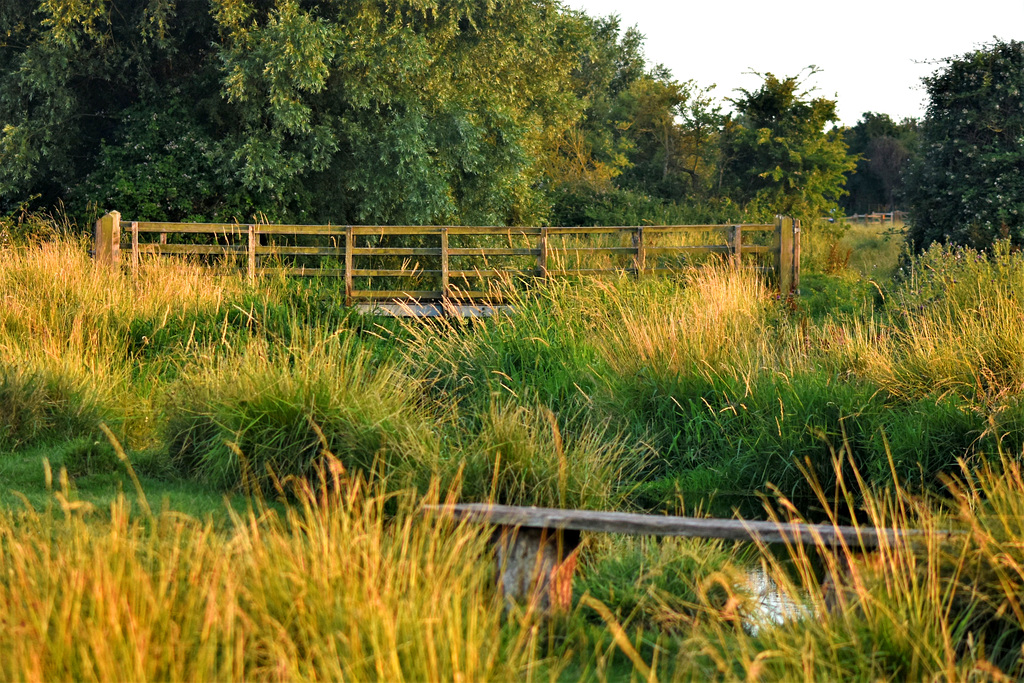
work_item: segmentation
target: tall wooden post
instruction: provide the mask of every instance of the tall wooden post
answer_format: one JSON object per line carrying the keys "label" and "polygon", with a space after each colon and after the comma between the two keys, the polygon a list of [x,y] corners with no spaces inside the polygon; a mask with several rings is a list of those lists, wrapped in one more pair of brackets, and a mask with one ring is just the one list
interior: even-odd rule
{"label": "tall wooden post", "polygon": [[729,243],[731,251],[731,259],[733,268],[738,269],[742,266],[742,225],[735,225],[731,227]]}
{"label": "tall wooden post", "polygon": [[103,265],[116,266],[120,265],[120,212],[112,211],[101,217],[96,223],[94,231],[94,257],[96,262]]}
{"label": "tall wooden post", "polygon": [[352,306],[353,284],[353,262],[354,232],[352,226],[346,226],[344,275],[345,279],[345,286],[346,306]]}
{"label": "tall wooden post", "polygon": [[447,301],[449,294],[449,232],[447,227],[442,227],[440,236],[441,240],[440,250],[441,264],[441,293],[442,301]]}
{"label": "tall wooden post", "polygon": [[775,273],[781,296],[789,296],[793,288],[794,222],[791,217],[776,216],[775,233]]}
{"label": "tall wooden post", "polygon": [[646,268],[646,252],[643,226],[637,226],[635,235],[633,236],[634,246],[636,249],[635,261],[634,263],[636,276],[639,278],[644,272]]}
{"label": "tall wooden post", "polygon": [[250,283],[254,282],[255,278],[256,264],[256,245],[257,241],[256,226],[253,224],[248,224],[248,230],[247,253],[247,276]]}
{"label": "tall wooden post", "polygon": [[793,293],[799,295],[800,291],[801,249],[801,220],[793,220],[793,266],[792,264],[793,273],[791,287]]}
{"label": "tall wooden post", "polygon": [[545,226],[540,229],[539,243],[538,266],[538,276],[542,278],[546,278],[548,273],[548,230]]}
{"label": "tall wooden post", "polygon": [[139,241],[139,229],[137,220],[131,223],[131,261],[133,276],[137,276],[140,264]]}

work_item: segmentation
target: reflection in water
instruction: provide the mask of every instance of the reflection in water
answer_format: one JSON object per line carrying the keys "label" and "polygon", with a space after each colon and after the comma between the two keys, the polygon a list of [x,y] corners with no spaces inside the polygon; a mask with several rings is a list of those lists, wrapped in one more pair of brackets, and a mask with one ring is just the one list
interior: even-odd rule
{"label": "reflection in water", "polygon": [[747,619],[745,625],[754,636],[761,626],[771,623],[778,624],[796,620],[811,615],[807,606],[794,601],[790,596],[783,593],[772,578],[766,574],[761,567],[750,568],[747,574],[747,581],[754,599],[754,609]]}

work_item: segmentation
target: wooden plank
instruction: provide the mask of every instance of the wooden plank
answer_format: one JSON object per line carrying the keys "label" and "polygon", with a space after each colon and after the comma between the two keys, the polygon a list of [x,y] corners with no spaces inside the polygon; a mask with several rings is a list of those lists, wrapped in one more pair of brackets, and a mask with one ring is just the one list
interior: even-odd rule
{"label": "wooden plank", "polygon": [[443,228],[441,234],[441,243],[440,247],[441,261],[441,281],[440,285],[443,296],[447,296],[449,289],[449,265],[448,228]]}
{"label": "wooden plank", "polygon": [[749,245],[743,245],[742,249],[742,253],[747,254],[754,254],[773,253],[774,251],[773,247],[769,246]]}
{"label": "wooden plank", "polygon": [[256,248],[257,242],[256,226],[251,224],[248,227],[247,254],[247,277],[250,282],[254,280],[255,276],[257,252]]}
{"label": "wooden plank", "polygon": [[695,537],[768,543],[813,544],[834,547],[844,545],[851,547],[874,548],[884,541],[892,542],[905,537],[918,536],[921,532],[914,530],[766,521],[650,515],[645,514],[480,504],[426,505],[428,511],[452,516],[457,520],[503,526],[543,529],[617,533],[636,535]]}
{"label": "wooden plank", "polygon": [[616,274],[626,272],[625,268],[591,268],[587,269],[581,268],[549,268],[548,275],[562,275],[599,274]]}
{"label": "wooden plank", "polygon": [[644,228],[641,226],[636,229],[636,233],[634,237],[634,245],[636,252],[634,267],[638,277],[642,275],[646,269],[646,247],[644,239]]}
{"label": "wooden plank", "polygon": [[546,278],[548,274],[548,263],[549,259],[548,244],[548,228],[542,228],[538,242],[538,252],[537,275],[542,278]]}
{"label": "wooden plank", "polygon": [[440,256],[441,252],[439,247],[426,247],[422,248],[418,247],[391,247],[387,248],[371,247],[359,247],[352,249],[352,254],[359,257],[366,256]]}
{"label": "wooden plank", "polygon": [[[354,290],[352,294],[353,300],[368,301],[386,301],[391,300],[406,301],[429,300],[439,300],[443,299],[441,290]],[[453,289],[448,292],[448,298],[453,301],[468,301],[483,300],[491,302],[501,302],[505,298],[498,293],[481,291],[465,291]]]}
{"label": "wooden plank", "polygon": [[265,225],[257,225],[257,233],[261,235],[303,235],[326,236],[342,236],[346,234],[346,226],[334,225]]}
{"label": "wooden plank", "polygon": [[366,236],[405,235],[433,235],[440,234],[443,226],[352,226],[353,235]]}
{"label": "wooden plank", "polygon": [[346,253],[344,247],[316,247],[294,246],[256,246],[256,254],[263,255],[274,255],[279,256],[296,255],[337,256],[342,256]]}
{"label": "wooden plank", "polygon": [[137,276],[140,262],[139,243],[139,237],[138,222],[132,222],[131,227],[131,262],[133,274]]}
{"label": "wooden plank", "polygon": [[448,253],[452,256],[536,256],[540,254],[540,249],[524,248],[502,248],[480,247],[459,247],[448,249]]}
{"label": "wooden plank", "polygon": [[736,225],[732,227],[730,235],[730,245],[732,254],[731,255],[734,268],[739,268],[741,264],[742,252],[742,233],[743,229],[741,225]]}
{"label": "wooden plank", "polygon": [[711,253],[729,253],[732,249],[731,245],[713,245],[711,246],[670,246],[646,247],[647,254],[669,254],[700,253],[704,252]]}
{"label": "wooden plank", "polygon": [[441,270],[432,269],[428,270],[422,269],[366,269],[354,268],[352,271],[352,277],[407,277],[424,276],[428,275],[433,276],[442,274]]}
{"label": "wooden plank", "polygon": [[528,275],[536,273],[534,269],[518,268],[494,268],[490,269],[472,269],[450,270],[449,274],[451,278],[459,277],[463,278],[474,277],[491,277],[507,275]]}
{"label": "wooden plank", "polygon": [[139,222],[139,233],[177,233],[181,234],[210,233],[240,235],[247,234],[248,225],[238,224],[208,223],[181,223],[149,222]]}
{"label": "wooden plank", "polygon": [[120,266],[121,241],[120,220],[120,213],[116,211],[111,211],[97,220],[94,230],[94,257],[96,262],[108,266]]}
{"label": "wooden plank", "polygon": [[525,227],[471,226],[449,226],[449,234],[454,235],[509,235],[516,236],[520,235],[529,236],[539,235],[542,229],[538,227]]}
{"label": "wooden plank", "polygon": [[353,227],[349,226],[346,230],[345,245],[344,273],[345,283],[346,306],[351,306],[353,299],[353,252],[355,236]]}
{"label": "wooden plank", "polygon": [[[637,227],[660,232],[714,230],[728,229],[733,225],[606,226],[556,226],[545,228],[528,226],[370,226],[259,224],[256,229],[257,234],[312,235],[345,235],[350,227],[356,235],[423,235],[438,234],[446,227],[451,235],[539,235],[544,228],[551,234],[609,234],[635,231]],[[235,223],[188,223],[139,221],[140,233],[215,233],[244,234],[248,225]],[[746,230],[772,230],[775,224],[745,224],[741,226]]]}
{"label": "wooden plank", "polygon": [[247,245],[196,245],[192,244],[178,245],[140,244],[138,250],[142,253],[161,255],[216,255],[247,254]]}
{"label": "wooden plank", "polygon": [[635,230],[635,226],[604,226],[600,227],[551,227],[547,228],[549,236],[582,234],[592,235],[607,234],[620,234]]}
{"label": "wooden plank", "polygon": [[262,267],[255,270],[257,275],[282,275],[302,277],[340,277],[344,276],[346,271],[340,268],[327,269],[317,268],[306,268],[298,267],[294,268],[274,267]]}
{"label": "wooden plank", "polygon": [[627,254],[636,254],[637,248],[632,246],[628,247],[580,247],[550,246],[549,252],[556,255],[565,253],[614,254],[618,253]]}
{"label": "wooden plank", "polygon": [[792,273],[793,271],[791,286],[792,292],[799,296],[800,290],[800,272],[801,250],[801,220],[794,220],[793,235],[793,258]]}
{"label": "wooden plank", "polygon": [[352,290],[351,295],[353,300],[380,300],[384,299],[389,300],[393,299],[398,300],[441,299],[443,293],[439,290],[413,290],[409,291],[395,290]]}

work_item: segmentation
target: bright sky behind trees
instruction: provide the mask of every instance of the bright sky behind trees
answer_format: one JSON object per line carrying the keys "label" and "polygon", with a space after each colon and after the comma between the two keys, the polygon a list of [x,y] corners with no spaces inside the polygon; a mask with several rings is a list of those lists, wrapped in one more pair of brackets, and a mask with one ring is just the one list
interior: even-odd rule
{"label": "bright sky behind trees", "polygon": [[997,37],[1007,40],[1024,38],[1024,0],[989,0],[953,1],[863,0],[857,3],[823,3],[818,0],[687,2],[676,0],[565,0],[567,6],[587,11],[591,16],[621,15],[623,28],[635,25],[647,37],[645,48],[649,61],[666,65],[679,80],[693,79],[703,86],[715,83],[717,98],[734,97],[736,88],[756,89],[762,80],[746,72],[752,69],[781,76],[795,75],[812,64],[823,70],[807,82],[818,87],[818,95],[837,98],[840,120],[852,126],[866,110],[888,114],[894,119],[923,116],[926,95],[919,78],[932,74],[939,66],[936,61],[959,55]]}

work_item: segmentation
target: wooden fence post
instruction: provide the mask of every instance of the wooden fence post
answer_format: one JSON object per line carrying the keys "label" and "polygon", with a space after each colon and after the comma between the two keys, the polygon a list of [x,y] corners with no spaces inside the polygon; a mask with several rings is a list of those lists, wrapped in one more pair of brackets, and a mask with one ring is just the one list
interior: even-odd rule
{"label": "wooden fence post", "polygon": [[447,301],[449,294],[449,231],[448,227],[442,227],[440,236],[441,240],[440,250],[441,262],[441,292],[442,302]]}
{"label": "wooden fence post", "polygon": [[103,265],[118,266],[120,262],[120,212],[112,211],[103,216],[96,222],[94,233],[94,257],[96,262]]}
{"label": "wooden fence post", "polygon": [[546,278],[548,273],[548,231],[546,227],[540,229],[539,243],[538,266],[538,275],[542,278]]}
{"label": "wooden fence post", "polygon": [[250,283],[255,282],[256,260],[256,226],[253,224],[248,224],[248,230],[247,253],[247,276]]}
{"label": "wooden fence post", "polygon": [[735,225],[731,227],[730,238],[730,245],[732,257],[732,264],[735,269],[739,269],[742,264],[742,225]]}
{"label": "wooden fence post", "polygon": [[776,216],[775,241],[775,273],[781,296],[788,296],[792,293],[793,275],[793,262],[794,248],[793,244],[794,230],[793,218],[784,216]]}
{"label": "wooden fence post", "polygon": [[644,272],[646,268],[646,250],[645,246],[643,226],[637,226],[636,233],[633,238],[634,246],[637,251],[635,257],[635,269],[636,277],[639,278]]}
{"label": "wooden fence post", "polygon": [[792,271],[793,273],[791,287],[793,293],[799,295],[800,291],[801,249],[801,220],[793,220],[793,260]]}
{"label": "wooden fence post", "polygon": [[352,306],[353,284],[353,262],[354,232],[352,226],[346,226],[344,275],[345,279],[345,288],[346,306]]}
{"label": "wooden fence post", "polygon": [[139,244],[139,229],[137,220],[131,223],[131,261],[133,276],[137,277],[140,263]]}

